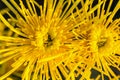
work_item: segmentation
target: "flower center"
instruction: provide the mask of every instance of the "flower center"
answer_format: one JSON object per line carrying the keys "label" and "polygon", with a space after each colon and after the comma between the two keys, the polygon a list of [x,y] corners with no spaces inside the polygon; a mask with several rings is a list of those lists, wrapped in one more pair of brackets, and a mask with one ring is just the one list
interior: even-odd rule
{"label": "flower center", "polygon": [[97,44],[98,48],[100,48],[104,46],[105,46],[105,45],[107,42],[107,38],[105,36],[104,38],[100,38],[100,40],[98,40]]}
{"label": "flower center", "polygon": [[91,38],[90,36],[91,42],[91,47],[92,45],[91,50],[92,48],[93,52],[95,52],[102,56],[107,56],[111,54],[111,50],[113,49],[114,45],[113,33],[109,31],[111,30],[104,28],[104,26],[100,27],[102,26],[97,26],[99,27],[95,27],[91,29]]}
{"label": "flower center", "polygon": [[44,43],[44,45],[46,48],[52,46],[53,44],[53,40],[50,34],[48,34],[47,39]]}
{"label": "flower center", "polygon": [[31,44],[39,48],[40,49],[44,49],[49,47],[53,45],[53,40],[50,34],[46,33],[47,34],[44,34],[40,32],[36,32],[35,38],[34,42],[33,40]]}

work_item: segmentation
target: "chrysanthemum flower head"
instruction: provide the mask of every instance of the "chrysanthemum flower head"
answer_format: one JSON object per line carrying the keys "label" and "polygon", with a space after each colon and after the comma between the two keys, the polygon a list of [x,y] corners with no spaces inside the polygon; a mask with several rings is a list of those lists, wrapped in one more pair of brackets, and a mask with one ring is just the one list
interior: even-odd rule
{"label": "chrysanthemum flower head", "polygon": [[[44,0],[44,2],[43,6],[38,4],[36,1],[32,0],[26,0],[27,8],[26,7],[22,1],[23,0],[19,0],[20,4],[18,5],[15,1],[11,0],[10,1],[10,3],[7,1],[3,1],[11,11],[6,13],[9,17],[8,19],[5,19],[4,15],[0,14],[0,17],[2,21],[13,33],[14,34],[10,36],[4,35],[0,36],[0,39],[3,44],[1,45],[5,45],[5,49],[1,49],[1,59],[0,64],[2,64],[10,60],[11,70],[2,76],[1,75],[0,79],[4,79],[5,78],[17,70],[19,71],[23,71],[22,79],[29,80],[30,78],[34,80],[37,79],[57,79],[67,78],[69,70],[68,72],[64,71],[65,65],[64,66],[64,61],[71,62],[69,59],[71,58],[73,60],[78,57],[75,56],[77,53],[74,52],[80,48],[76,45],[78,41],[72,42],[73,40],[74,34],[69,31],[77,25],[71,17],[69,17],[71,13],[75,7],[80,2],[79,0],[74,2],[70,1]],[[61,74],[61,71],[64,76],[64,78]],[[84,23],[81,21],[79,21],[80,23]],[[74,3],[72,6],[70,4]],[[65,5],[67,7],[64,9]],[[74,56],[73,57],[73,53],[76,53],[74,54]],[[17,34],[17,36],[13,35]],[[14,5],[14,7],[11,6]],[[21,67],[20,68],[20,69],[17,68]]]}
{"label": "chrysanthemum flower head", "polygon": [[[120,23],[120,19],[116,19],[115,21],[115,15],[117,15],[120,8],[119,4],[120,2],[120,1],[116,1],[116,5],[112,11],[110,10],[114,7],[112,7],[114,1],[107,1],[107,0],[98,6],[100,7],[98,8],[92,13],[88,17],[89,22],[88,20],[84,25],[81,25],[81,27],[83,26],[87,28],[89,28],[84,30],[84,33],[80,33],[86,41],[87,45],[86,46],[87,49],[86,54],[88,61],[92,60],[93,64],[92,66],[90,62],[90,64],[85,62],[86,67],[84,73],[85,74],[87,75],[82,78],[83,79],[85,78],[89,80],[90,75],[92,79],[92,75],[96,75],[92,72],[97,72],[96,79],[103,79],[118,79],[118,77],[116,76],[120,75],[120,69],[119,62],[120,62],[119,58],[120,54],[119,51],[120,47],[119,43],[120,43],[119,39],[119,35],[120,29],[119,31]],[[98,0],[98,4],[99,3],[103,1]],[[92,73],[88,73],[88,72],[90,69]],[[87,78],[86,76],[89,74],[89,75]],[[89,14],[89,9],[88,12]]]}
{"label": "chrysanthemum flower head", "polygon": [[[3,24],[7,27],[8,31],[4,30],[11,33],[7,34],[2,34],[0,37],[1,46],[5,47],[0,49],[0,64],[6,63],[6,64],[10,65],[8,70],[0,78],[2,80],[6,78],[11,75],[16,75],[23,80],[50,80],[48,79],[57,80],[65,80],[63,79],[69,80],[82,79],[80,80],[86,79],[88,80],[92,78],[98,79],[104,79],[105,76],[109,79],[118,79],[119,74],[115,73],[113,69],[117,69],[117,71],[120,71],[119,62],[120,57],[119,35],[120,19],[113,20],[115,15],[120,8],[119,3],[120,5],[120,0],[116,1],[116,5],[112,11],[111,11],[113,0],[56,0],[44,0],[42,4],[34,0],[24,0],[26,1],[19,0],[19,4],[13,0],[6,1],[6,0],[1,1],[6,4],[10,11],[6,11],[4,16],[1,12],[0,14],[0,18]],[[97,76],[92,77],[95,71],[98,72]],[[6,15],[8,16],[6,19]]]}

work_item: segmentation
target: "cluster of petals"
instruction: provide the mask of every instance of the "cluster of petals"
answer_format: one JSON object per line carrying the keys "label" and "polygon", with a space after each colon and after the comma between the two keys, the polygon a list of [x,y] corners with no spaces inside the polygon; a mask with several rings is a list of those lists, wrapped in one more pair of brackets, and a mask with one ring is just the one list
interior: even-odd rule
{"label": "cluster of petals", "polygon": [[[5,80],[3,79],[12,80],[20,79],[23,80],[80,80],[118,80],[120,77],[120,17],[120,0],[43,0],[39,1],[33,0],[0,0],[8,7],[0,11],[0,67],[0,80]],[[17,76],[17,78],[14,77]]]}

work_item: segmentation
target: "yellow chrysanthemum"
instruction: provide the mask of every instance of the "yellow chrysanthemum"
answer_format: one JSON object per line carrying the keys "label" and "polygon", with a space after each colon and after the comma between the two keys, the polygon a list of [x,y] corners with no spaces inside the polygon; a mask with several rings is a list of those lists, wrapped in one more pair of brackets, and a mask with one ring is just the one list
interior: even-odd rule
{"label": "yellow chrysanthemum", "polygon": [[[120,72],[120,47],[119,43],[120,43],[119,35],[120,19],[113,20],[115,15],[120,8],[120,0],[116,0],[116,5],[111,12],[113,0],[44,0],[43,5],[38,2],[34,0],[24,0],[26,1],[19,0],[19,5],[13,0],[2,0],[10,10],[5,12],[5,15],[0,12],[0,18],[2,22],[9,30],[5,35],[1,33],[0,40],[1,46],[5,47],[0,49],[0,64],[5,64],[10,65],[9,68],[10,70],[1,76],[0,80],[6,79],[12,79],[10,78],[6,78],[12,74],[16,74],[23,80],[50,80],[48,79],[57,80],[73,80],[78,79],[85,80],[89,80],[93,78],[96,80],[107,78],[108,79],[118,79],[120,74],[115,73],[115,69]],[[93,77],[95,71],[97,71],[97,75]],[[7,14],[8,18],[5,17]],[[23,72],[22,74],[21,76],[21,72]]]}
{"label": "yellow chrysanthemum", "polygon": [[[114,20],[115,16],[115,15],[120,9],[120,0],[117,1],[116,4],[112,12],[111,9],[113,8],[112,6],[114,1],[112,0],[108,1],[108,0],[98,0],[98,4],[96,6],[100,3],[99,8],[98,8],[91,13],[91,15],[87,15],[87,18],[86,17],[84,18],[89,19],[83,24],[79,27],[81,31],[80,32],[76,32],[79,30],[77,29],[74,30],[76,34],[82,37],[82,39],[84,39],[86,43],[86,45],[83,45],[86,47],[84,51],[83,49],[83,54],[85,58],[86,56],[86,62],[83,63],[83,65],[76,66],[76,67],[80,67],[75,71],[79,74],[77,75],[81,75],[81,80],[85,79],[89,80],[91,78],[95,78],[95,80],[102,80],[106,79],[111,80],[117,80],[119,75],[120,75],[120,44],[119,46],[120,42],[120,19],[118,19]],[[87,12],[91,11],[90,9],[92,5],[91,4],[90,5]],[[85,71],[82,73],[81,69]],[[90,2],[93,4],[92,1],[93,1],[95,0],[93,0]],[[105,8],[106,6],[106,10],[104,10]],[[96,72],[96,74],[93,73]],[[101,2],[103,1],[103,3]]]}
{"label": "yellow chrysanthemum", "polygon": [[[66,79],[69,74],[69,70],[68,72],[66,72],[64,62],[70,62],[78,58],[79,60],[83,59],[79,56],[77,58],[75,51],[80,50],[78,43],[79,39],[74,42],[71,41],[73,41],[73,37],[75,36],[70,30],[77,26],[78,26],[83,23],[84,23],[84,21],[78,20],[77,25],[75,21],[72,17],[73,16],[69,17],[72,12],[80,1],[80,0],[74,2],[70,1],[60,1],[54,0],[48,1],[50,0],[45,0],[43,6],[38,4],[36,1],[32,0],[26,0],[27,5],[28,9],[25,8],[25,6],[21,0],[20,1],[20,8],[19,6],[15,1],[11,0],[10,0],[11,4],[9,2],[2,0],[8,7],[12,12],[7,12],[6,14],[10,17],[7,21],[4,17],[4,15],[0,14],[0,17],[3,22],[10,30],[14,32],[14,34],[18,34],[19,35],[15,37],[13,36],[0,36],[0,39],[3,44],[6,48],[0,50],[1,56],[0,64],[2,64],[8,61],[10,61],[9,66],[11,63],[11,70],[2,76],[1,75],[0,79],[4,79],[5,78],[17,70],[19,70],[18,68],[20,67],[20,70],[25,71],[24,72],[22,76],[22,79],[29,80],[31,77],[33,80],[38,79],[46,79],[48,80],[49,78],[54,79],[60,79],[65,77]],[[39,8],[37,9],[40,10],[40,13],[37,12],[35,8]],[[13,4],[15,8],[15,9],[10,5]],[[72,6],[70,4],[74,3]],[[67,7],[64,9],[65,5]],[[15,24],[13,26],[12,22],[13,23]],[[79,44],[81,43],[80,41]],[[71,58],[72,60],[69,59]],[[62,75],[61,74],[62,71]]]}

